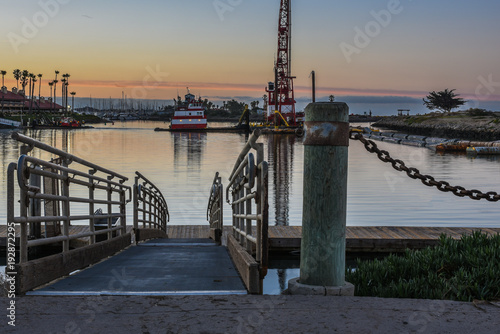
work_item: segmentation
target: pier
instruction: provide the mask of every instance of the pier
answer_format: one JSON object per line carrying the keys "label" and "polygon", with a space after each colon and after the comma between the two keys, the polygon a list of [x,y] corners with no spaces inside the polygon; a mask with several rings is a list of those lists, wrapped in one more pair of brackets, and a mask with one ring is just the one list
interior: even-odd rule
{"label": "pier", "polygon": [[[458,239],[463,235],[469,235],[478,230],[489,235],[500,233],[500,228],[449,227],[390,226],[346,226],[346,251],[351,252],[382,253],[393,252],[401,252],[407,249],[420,249],[437,245],[442,234]],[[302,226],[269,226],[269,253],[276,253],[300,250]],[[210,227],[206,225],[168,225],[167,230],[168,236],[173,239],[210,239]],[[89,232],[89,228],[85,226],[71,226],[69,230],[70,235]],[[3,224],[0,228],[0,247],[4,249],[7,230]],[[223,233],[221,239],[223,245],[227,245],[227,237],[231,232],[232,226],[224,226]],[[79,239],[78,244],[89,242],[84,239]],[[127,231],[131,232],[134,226],[127,226]],[[16,236],[19,237],[20,230],[16,229]]]}
{"label": "pier", "polygon": [[[161,191],[147,178],[138,171],[132,185],[128,185],[128,179],[121,175],[22,135],[14,133],[13,138],[23,143],[20,159],[8,167],[8,224],[0,226],[1,246],[7,248],[12,240],[17,247],[17,263],[7,267],[7,274],[16,276],[16,294],[61,295],[104,294],[121,295],[145,295],[262,294],[262,282],[267,273],[269,257],[291,251],[301,251],[302,226],[269,226],[268,215],[267,163],[263,157],[263,145],[256,142],[260,131],[256,131],[250,138],[236,161],[227,186],[223,185],[221,175],[215,174],[207,208],[207,225],[175,225],[175,219],[171,222],[167,203]],[[445,234],[457,239],[478,230],[491,235],[500,233],[500,229],[486,228],[375,226],[346,226],[346,251],[358,253],[399,252],[409,249],[420,249],[438,244],[440,235]],[[29,156],[30,150],[44,150],[55,156],[49,162]],[[231,206],[232,226],[223,226],[224,198]],[[77,203],[88,207],[88,214],[72,215],[71,208]],[[134,220],[127,225],[126,203],[132,203]],[[81,196],[81,189],[86,189],[87,196]],[[18,186],[19,195],[14,191]]]}

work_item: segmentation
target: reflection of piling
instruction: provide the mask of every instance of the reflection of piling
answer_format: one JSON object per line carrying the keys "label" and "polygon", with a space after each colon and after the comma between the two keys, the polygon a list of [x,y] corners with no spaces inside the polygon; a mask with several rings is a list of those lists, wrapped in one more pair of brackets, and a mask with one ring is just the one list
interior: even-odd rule
{"label": "reflection of piling", "polygon": [[345,269],[347,178],[349,131],[348,110],[346,103],[317,103],[309,104],[306,109],[304,148],[304,172],[303,207],[300,278],[300,282],[290,282],[290,289],[292,293],[303,294],[322,294],[345,295],[353,295],[353,286],[345,283]]}

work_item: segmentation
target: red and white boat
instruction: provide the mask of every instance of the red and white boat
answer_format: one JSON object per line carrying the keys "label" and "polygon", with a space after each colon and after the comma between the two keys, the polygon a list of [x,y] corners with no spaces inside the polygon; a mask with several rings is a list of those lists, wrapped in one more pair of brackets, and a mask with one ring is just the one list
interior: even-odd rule
{"label": "red and white boat", "polygon": [[180,130],[187,129],[185,130],[196,129],[203,129],[207,128],[207,119],[205,115],[205,109],[201,100],[201,98],[196,100],[195,96],[189,93],[185,95],[185,101],[178,104],[175,110],[170,126],[171,130]]}

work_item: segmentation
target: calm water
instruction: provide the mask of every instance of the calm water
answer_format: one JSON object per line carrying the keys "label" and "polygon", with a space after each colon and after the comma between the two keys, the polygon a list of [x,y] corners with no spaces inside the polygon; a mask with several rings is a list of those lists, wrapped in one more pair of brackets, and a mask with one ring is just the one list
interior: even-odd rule
{"label": "calm water", "polygon": [[[25,134],[120,173],[132,179],[137,169],[161,188],[168,203],[171,214],[171,224],[205,224],[208,194],[215,172],[220,171],[225,185],[236,158],[247,140],[244,134],[204,133],[181,133],[153,132],[155,127],[168,125],[160,122],[148,122],[136,121],[102,125],[96,128],[73,131],[55,130],[27,130]],[[412,180],[383,163],[367,152],[360,143],[351,141],[349,151],[348,198],[347,225],[461,226],[500,227],[498,216],[500,209],[499,204],[461,198],[423,186],[420,181]],[[270,166],[270,225],[300,225],[302,204],[303,144],[294,136],[282,136],[263,135],[260,141],[264,143],[268,162]],[[379,148],[388,150],[392,155],[418,168],[424,173],[466,188],[487,191],[500,191],[500,157],[471,158],[463,155],[440,155],[428,149],[378,142]],[[8,163],[18,160],[18,143],[10,139],[10,132],[3,130],[0,134],[2,148],[0,152],[2,189],[6,189],[5,177]],[[0,205],[0,220],[5,223],[6,212],[5,205]],[[6,203],[6,190],[0,192],[0,203]],[[225,224],[230,225],[230,215],[225,214]],[[131,206],[128,211],[131,224]],[[227,214],[230,209],[228,204],[225,208]]]}
{"label": "calm water", "polygon": [[[137,121],[102,125],[89,129],[71,131],[57,130],[27,130],[25,134],[127,176],[132,181],[136,170],[140,171],[162,190],[168,203],[171,215],[171,224],[206,224],[206,209],[209,191],[215,172],[220,171],[225,185],[235,160],[248,138],[241,134],[210,133],[206,134],[154,132],[154,127],[167,127],[165,123]],[[499,216],[500,204],[461,198],[426,187],[420,181],[412,180],[378,160],[373,154],[369,154],[360,143],[351,141],[349,151],[348,198],[347,224],[363,226],[426,226],[500,227]],[[264,143],[270,170],[269,187],[270,225],[300,225],[302,204],[303,146],[300,139],[293,136],[281,136],[263,135],[259,141]],[[378,142],[379,148],[388,150],[392,156],[420,169],[423,174],[430,174],[438,180],[445,180],[451,184],[484,191],[500,191],[500,157],[472,158],[462,155],[440,155],[428,149]],[[10,138],[10,131],[1,130],[0,135],[2,146],[0,157],[2,171],[0,178],[3,190],[0,195],[0,217],[3,224],[6,220],[6,172],[8,163],[18,161],[19,144]],[[270,271],[266,291],[272,293],[280,290],[288,279],[298,276],[298,269],[290,270],[276,269]],[[225,205],[225,224],[230,225],[230,205]],[[131,205],[128,209],[128,225],[132,222]],[[80,212],[86,214],[86,207]],[[71,209],[77,215],[79,211]]]}

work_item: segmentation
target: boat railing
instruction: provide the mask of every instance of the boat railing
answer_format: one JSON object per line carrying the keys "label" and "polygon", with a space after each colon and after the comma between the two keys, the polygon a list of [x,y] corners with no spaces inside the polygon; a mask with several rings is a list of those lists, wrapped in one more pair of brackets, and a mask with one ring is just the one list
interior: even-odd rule
{"label": "boat railing", "polygon": [[[21,155],[16,163],[11,163],[8,168],[7,187],[7,223],[9,227],[20,227],[19,246],[20,255],[18,263],[28,263],[30,250],[39,246],[51,245],[57,248],[62,247],[56,252],[65,254],[70,251],[70,242],[77,239],[84,240],[84,244],[90,245],[100,241],[112,239],[126,234],[126,205],[131,199],[131,188],[125,185],[126,177],[34,139],[14,132],[12,138],[24,144],[21,148]],[[48,161],[27,154],[37,147],[37,157],[52,153],[52,158]],[[69,227],[76,222],[73,230]]]}
{"label": "boat railing", "polygon": [[[153,237],[166,236],[167,232],[167,224],[170,220],[170,216],[167,203],[162,193],[155,184],[154,184],[139,172],[136,172],[135,182],[133,189],[134,225],[134,229],[136,237],[136,242]],[[146,234],[146,229],[160,231],[161,235],[155,234],[150,231]]]}
{"label": "boat railing", "polygon": [[210,191],[209,200],[207,210],[207,219],[210,225],[210,237],[218,243],[220,244],[223,231],[223,186],[221,178],[218,172],[215,175]]}
{"label": "boat railing", "polygon": [[227,201],[232,207],[232,234],[236,240],[249,254],[254,256],[259,265],[261,279],[267,274],[268,262],[268,164],[264,159],[264,148],[262,143],[256,143],[261,131],[255,130],[238,157],[230,177],[226,192]]}

